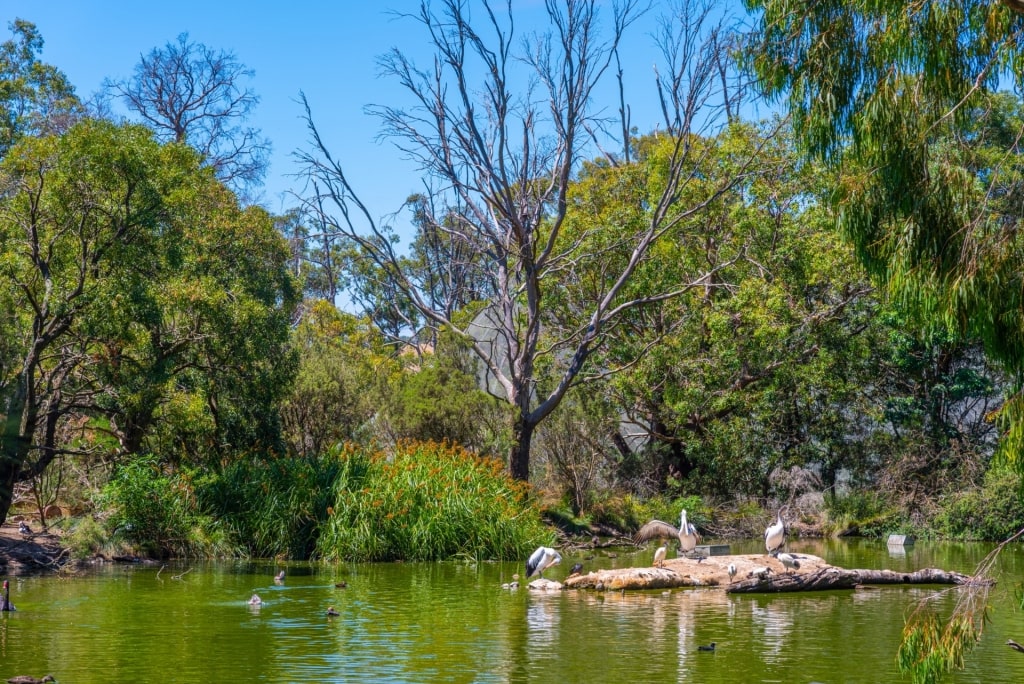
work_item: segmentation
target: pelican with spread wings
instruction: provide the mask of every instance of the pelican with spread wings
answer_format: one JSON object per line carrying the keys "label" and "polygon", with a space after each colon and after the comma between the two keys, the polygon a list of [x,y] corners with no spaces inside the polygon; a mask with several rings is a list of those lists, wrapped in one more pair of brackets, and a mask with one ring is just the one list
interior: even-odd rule
{"label": "pelican with spread wings", "polygon": [[655,538],[666,539],[678,538],[680,553],[688,553],[694,550],[701,538],[695,526],[687,521],[687,513],[684,508],[681,513],[680,528],[659,520],[652,520],[643,525],[633,538],[639,543]]}

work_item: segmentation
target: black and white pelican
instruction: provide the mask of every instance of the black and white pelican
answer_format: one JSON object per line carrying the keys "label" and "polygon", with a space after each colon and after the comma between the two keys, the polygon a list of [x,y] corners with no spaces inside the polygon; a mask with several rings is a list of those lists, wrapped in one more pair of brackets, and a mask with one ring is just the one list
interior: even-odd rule
{"label": "black and white pelican", "polygon": [[537,548],[529,558],[526,564],[527,578],[529,578],[538,573],[543,578],[543,571],[548,568],[561,562],[561,556],[555,549],[541,546]]}
{"label": "black and white pelican", "polygon": [[787,507],[783,507],[778,511],[777,520],[766,528],[765,535],[765,545],[768,553],[773,554],[782,548],[786,540],[786,530],[783,518],[783,511],[787,510]]}
{"label": "black and white pelican", "polygon": [[695,526],[687,521],[687,513],[684,508],[681,513],[680,528],[659,520],[652,520],[641,527],[634,538],[638,543],[657,538],[667,539],[678,538],[680,553],[690,553],[700,541],[701,538]]}

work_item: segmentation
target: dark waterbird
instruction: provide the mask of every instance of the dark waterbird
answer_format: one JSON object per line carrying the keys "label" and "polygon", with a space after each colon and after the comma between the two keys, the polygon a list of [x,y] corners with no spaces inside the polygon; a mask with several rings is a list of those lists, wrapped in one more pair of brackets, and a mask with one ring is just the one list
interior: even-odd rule
{"label": "dark waterbird", "polygon": [[4,580],[3,585],[3,594],[0,598],[0,611],[7,612],[12,612],[17,610],[9,598],[9,591],[10,589],[8,580]]}
{"label": "dark waterbird", "polygon": [[340,616],[340,612],[336,610],[333,606],[328,607],[328,608],[326,613],[328,617],[335,617]]}
{"label": "dark waterbird", "polygon": [[716,642],[712,642],[708,645],[699,645],[698,648],[699,651],[711,652],[715,651],[716,646]]}

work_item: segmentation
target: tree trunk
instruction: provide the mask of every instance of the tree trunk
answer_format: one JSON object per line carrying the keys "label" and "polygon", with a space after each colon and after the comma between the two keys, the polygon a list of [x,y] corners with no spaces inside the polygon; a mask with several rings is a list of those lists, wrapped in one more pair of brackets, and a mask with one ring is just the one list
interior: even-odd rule
{"label": "tree trunk", "polygon": [[510,474],[514,479],[525,482],[529,482],[530,451],[533,432],[536,426],[520,413],[513,427],[513,440],[509,460],[509,468]]}
{"label": "tree trunk", "polygon": [[727,587],[728,593],[768,593],[849,589],[859,585],[924,584],[939,584],[962,585],[974,581],[971,576],[955,572],[929,568],[910,572],[898,572],[890,570],[858,569],[849,570],[835,567],[826,567],[809,574],[770,574],[763,578],[756,577],[736,582]]}
{"label": "tree trunk", "polygon": [[[25,387],[19,384],[8,404],[8,412],[3,423],[2,433],[0,433],[0,524],[5,522],[13,501],[14,487],[31,447],[31,437],[35,423],[34,416],[25,414],[27,404]],[[19,383],[23,383],[23,378],[19,378]]]}

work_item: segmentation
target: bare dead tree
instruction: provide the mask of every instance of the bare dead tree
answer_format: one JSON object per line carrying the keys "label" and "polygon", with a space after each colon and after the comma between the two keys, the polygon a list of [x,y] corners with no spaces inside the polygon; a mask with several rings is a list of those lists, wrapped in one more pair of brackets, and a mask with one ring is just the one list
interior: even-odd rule
{"label": "bare dead tree", "polygon": [[609,29],[602,33],[597,0],[547,0],[548,32],[516,43],[512,2],[441,0],[438,13],[424,2],[414,18],[427,31],[435,54],[433,64],[423,69],[397,48],[381,59],[383,70],[405,87],[415,103],[410,108],[376,106],[386,131],[442,190],[422,207],[421,223],[474,254],[454,267],[433,272],[477,280],[490,295],[488,306],[467,326],[426,294],[437,288],[404,262],[391,229],[378,223],[356,192],[350,175],[323,142],[308,103],[303,99],[313,149],[301,155],[317,193],[306,201],[311,211],[329,205],[333,210],[323,221],[358,245],[361,254],[409,300],[430,327],[443,327],[464,337],[491,378],[490,391],[514,407],[513,445],[508,464],[513,477],[528,480],[531,442],[536,426],[552,412],[576,381],[606,332],[624,312],[711,285],[713,273],[728,266],[723,260],[662,291],[626,297],[626,287],[655,244],[700,213],[751,170],[742,164],[734,178],[711,187],[700,183],[702,164],[709,163],[691,137],[724,121],[718,53],[724,41],[710,39],[718,30],[710,12],[701,12],[677,34],[688,51],[686,63],[677,59],[662,86],[665,110],[672,122],[673,145],[662,192],[645,207],[643,226],[604,225],[594,229],[618,236],[618,251],[627,254],[604,278],[600,293],[580,304],[575,326],[566,330],[545,329],[546,295],[584,259],[593,259],[586,235],[563,236],[575,173],[592,147],[592,132],[602,130],[598,87],[614,68],[612,63],[623,36],[641,12],[638,0],[624,0],[613,5]]}
{"label": "bare dead tree", "polygon": [[187,143],[202,154],[207,164],[215,169],[218,178],[240,192],[250,189],[262,182],[268,163],[270,143],[258,130],[244,124],[259,102],[259,96],[243,82],[255,75],[230,52],[217,51],[201,43],[190,41],[187,33],[181,33],[176,40],[143,56],[130,78],[106,83],[106,88],[116,95],[152,129],[160,140]]}

